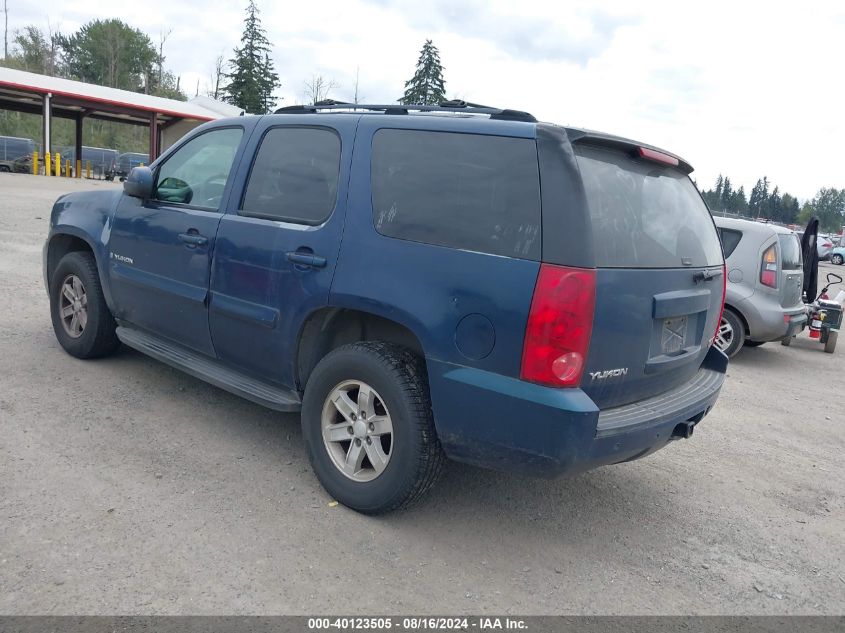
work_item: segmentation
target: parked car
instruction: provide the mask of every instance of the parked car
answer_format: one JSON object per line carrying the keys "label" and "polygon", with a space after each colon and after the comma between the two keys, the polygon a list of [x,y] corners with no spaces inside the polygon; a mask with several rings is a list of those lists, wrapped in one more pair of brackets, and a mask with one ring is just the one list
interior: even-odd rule
{"label": "parked car", "polygon": [[0,136],[0,172],[15,172],[15,161],[23,157],[29,157],[30,163],[32,154],[35,150],[35,144],[32,139],[6,136]]}
{"label": "parked car", "polygon": [[438,107],[334,105],[282,108],[276,115],[225,119],[201,125],[148,167],[133,168],[121,191],[76,192],[61,197],[54,207],[43,257],[55,336],[67,352],[82,359],[110,354],[121,343],[274,410],[301,411],[303,437],[315,473],[333,498],[363,513],[381,513],[405,506],[431,487],[446,457],[491,468],[552,476],[638,459],[690,433],[715,404],[724,379],[728,358],[712,345],[724,299],[724,260],[712,218],[690,179],[690,164],[665,151],[615,136],[539,123],[530,114],[451,103]]}
{"label": "parked car", "polygon": [[119,154],[116,165],[115,176],[124,179],[134,167],[141,165],[149,165],[149,155],[140,153],[128,153]]}
{"label": "parked car", "polygon": [[834,247],[834,242],[828,235],[817,235],[817,250],[820,261],[824,261],[830,258],[831,252]]}
{"label": "parked car", "polygon": [[832,249],[830,255],[830,259],[831,263],[838,265],[842,265],[845,260],[845,247],[840,246]]}
{"label": "parked car", "polygon": [[[107,180],[111,180],[115,177],[117,164],[118,152],[113,149],[83,146],[81,160],[82,162],[81,167],[84,174],[87,167],[87,164],[90,160],[92,171],[92,176],[96,178],[102,178]],[[75,148],[65,148],[61,153],[62,161],[69,160],[75,165]]]}
{"label": "parked car", "polygon": [[800,240],[794,232],[780,226],[744,220],[715,217],[715,221],[723,245],[727,270],[727,283],[725,307],[715,344],[730,357],[735,356],[744,345],[755,346],[771,341],[780,340],[788,341],[805,327],[807,320],[806,310],[802,299],[803,269]]}

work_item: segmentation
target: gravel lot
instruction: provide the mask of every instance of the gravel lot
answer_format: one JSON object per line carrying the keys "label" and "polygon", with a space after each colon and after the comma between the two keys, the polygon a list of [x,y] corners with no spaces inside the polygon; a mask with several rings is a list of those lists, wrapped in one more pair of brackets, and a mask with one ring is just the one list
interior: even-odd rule
{"label": "gravel lot", "polygon": [[732,365],[719,403],[690,440],[679,442],[645,460],[601,469],[569,480],[533,480],[452,464],[427,501],[407,512],[371,519],[333,506],[309,469],[296,416],[270,412],[127,349],[104,361],[82,362],[65,355],[53,336],[41,274],[41,249],[53,200],[64,191],[119,185],[0,173],[0,301],[4,307],[0,324],[0,614],[281,614],[296,613],[735,614],[840,614],[845,612],[845,427],[841,410],[845,371],[845,344],[832,356],[803,336],[788,349],[776,343],[744,350]]}

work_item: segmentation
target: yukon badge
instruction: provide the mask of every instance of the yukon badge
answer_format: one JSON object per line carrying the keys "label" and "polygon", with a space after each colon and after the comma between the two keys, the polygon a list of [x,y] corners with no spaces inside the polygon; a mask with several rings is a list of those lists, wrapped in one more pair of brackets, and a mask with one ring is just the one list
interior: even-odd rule
{"label": "yukon badge", "polygon": [[612,378],[625,376],[628,372],[628,368],[626,367],[624,368],[620,368],[593,372],[589,372],[591,377],[591,381],[600,380],[604,380],[608,378]]}
{"label": "yukon badge", "polygon": [[134,263],[133,257],[132,258],[109,251],[110,258],[126,264],[133,265]]}

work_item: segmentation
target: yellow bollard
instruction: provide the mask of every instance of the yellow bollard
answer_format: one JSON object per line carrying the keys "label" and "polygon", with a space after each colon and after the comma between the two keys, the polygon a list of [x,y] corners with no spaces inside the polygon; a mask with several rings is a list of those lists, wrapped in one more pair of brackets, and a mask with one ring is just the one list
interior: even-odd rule
{"label": "yellow bollard", "polygon": [[54,175],[61,176],[61,154],[57,151],[55,155],[54,171]]}
{"label": "yellow bollard", "polygon": [[71,163],[69,159],[68,158],[65,162],[65,177],[69,178],[71,175]]}
{"label": "yellow bollard", "polygon": [[38,175],[39,171],[39,155],[38,151],[34,151],[32,157],[32,175]]}
{"label": "yellow bollard", "polygon": [[51,176],[52,157],[50,153],[46,153],[45,156],[45,175],[47,176]]}
{"label": "yellow bollard", "polygon": [[77,178],[81,178],[81,160],[77,158],[76,162],[75,177]]}
{"label": "yellow bollard", "polygon": [[92,176],[92,167],[90,159],[89,161],[86,161],[86,178],[91,180]]}

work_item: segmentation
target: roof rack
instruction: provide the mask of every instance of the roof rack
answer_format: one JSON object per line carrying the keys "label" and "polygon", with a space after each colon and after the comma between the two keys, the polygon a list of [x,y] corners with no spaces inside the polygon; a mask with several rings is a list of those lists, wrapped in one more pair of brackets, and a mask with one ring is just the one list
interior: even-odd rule
{"label": "roof rack", "polygon": [[536,122],[536,118],[528,112],[509,109],[502,109],[456,100],[445,101],[435,105],[397,104],[360,104],[343,102],[327,99],[311,105],[296,105],[283,107],[276,110],[274,114],[301,114],[340,110],[360,110],[394,115],[406,115],[412,112],[443,112],[484,114],[489,115],[490,119],[515,121]]}

